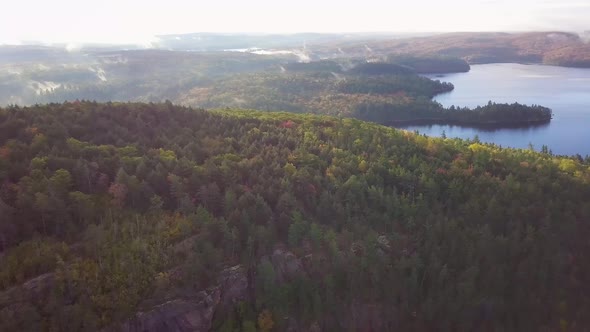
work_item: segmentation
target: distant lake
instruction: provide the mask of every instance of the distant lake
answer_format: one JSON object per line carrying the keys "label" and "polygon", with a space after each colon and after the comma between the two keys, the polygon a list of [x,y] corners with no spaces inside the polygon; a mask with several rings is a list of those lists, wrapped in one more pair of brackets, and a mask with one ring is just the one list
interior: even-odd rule
{"label": "distant lake", "polygon": [[473,107],[486,104],[489,100],[500,103],[512,103],[537,104],[553,109],[553,120],[548,124],[534,127],[503,129],[481,129],[444,125],[428,125],[406,126],[402,128],[413,131],[417,129],[420,133],[432,136],[441,136],[443,130],[448,137],[471,138],[478,134],[480,141],[491,142],[506,147],[527,148],[530,142],[539,151],[542,145],[547,145],[555,154],[580,155],[590,155],[590,69],[583,69],[536,65],[506,64],[486,64],[484,65],[473,65],[469,73],[446,74],[442,76],[434,75],[426,75],[430,78],[450,82],[455,86],[454,91],[436,96],[434,99],[447,107],[452,105]]}

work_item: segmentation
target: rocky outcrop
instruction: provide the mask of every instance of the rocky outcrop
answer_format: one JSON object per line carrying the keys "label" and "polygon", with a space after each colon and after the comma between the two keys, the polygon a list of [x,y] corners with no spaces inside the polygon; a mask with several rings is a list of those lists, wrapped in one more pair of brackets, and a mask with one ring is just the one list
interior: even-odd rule
{"label": "rocky outcrop", "polygon": [[10,288],[0,293],[0,309],[1,309],[17,305],[22,302],[33,303],[37,303],[46,298],[46,297],[53,287],[55,278],[54,273],[47,273],[27,281],[21,285]]}
{"label": "rocky outcrop", "polygon": [[210,329],[215,309],[221,298],[221,291],[218,287],[199,292],[192,296],[188,296],[184,298],[172,300],[156,306],[149,311],[136,313],[135,317],[115,328],[109,331],[130,332],[206,332]]}
{"label": "rocky outcrop", "polygon": [[248,280],[243,268],[239,265],[222,270],[219,276],[217,286],[193,294],[189,291],[184,295],[154,306],[148,310],[139,312],[132,318],[116,327],[104,330],[104,332],[202,332],[210,331],[214,315],[223,313],[230,309],[238,302],[246,300],[248,295]]}
{"label": "rocky outcrop", "polygon": [[11,331],[34,330],[38,329],[38,323],[37,316],[38,308],[43,307],[47,304],[47,299],[55,284],[55,275],[52,273],[47,273],[29,280],[21,285],[10,288],[4,291],[0,292],[0,331]]}
{"label": "rocky outcrop", "polygon": [[[104,331],[108,332],[190,332],[210,331],[214,317],[223,317],[239,302],[249,300],[251,283],[245,270],[241,265],[223,269],[219,274],[217,285],[213,288],[190,295],[190,293],[179,296],[175,294],[169,297],[165,297],[168,301],[152,306],[146,310],[139,312],[132,318],[116,327]],[[294,254],[284,249],[278,248],[271,255],[264,258],[270,262],[275,270],[278,282],[287,282],[304,272],[303,264]],[[310,329],[315,332],[318,327]]]}
{"label": "rocky outcrop", "polygon": [[274,250],[274,251],[270,257],[270,261],[273,266],[274,270],[276,274],[277,282],[282,283],[290,281],[294,278],[304,273],[303,265],[300,259],[298,259],[292,252],[279,248]]}
{"label": "rocky outcrop", "polygon": [[[252,302],[254,297],[253,288],[255,276],[249,275],[242,266],[237,265],[220,271],[215,286],[201,291],[179,288],[170,289],[159,295],[145,301],[140,306],[140,311],[124,322],[104,329],[103,332],[192,332],[211,331],[213,321],[225,318],[240,301]],[[294,317],[283,317],[285,325],[282,325],[283,330],[295,332],[318,332],[323,329],[349,331],[382,331],[393,324],[387,319],[391,312],[386,312],[382,306],[358,302],[350,305],[348,310],[349,314],[339,317],[327,315],[317,322],[300,321]],[[4,317],[21,317],[26,320],[27,304],[44,303],[55,284],[55,275],[51,272],[30,280],[19,286],[0,292],[0,314]],[[283,248],[276,248],[271,255],[261,258],[273,266],[278,283],[287,283],[294,280],[300,276],[311,275],[310,270],[315,257],[310,254],[300,259],[291,252]],[[389,249],[390,243],[383,238],[378,240],[384,251]],[[169,271],[171,276],[181,273],[182,268],[178,267]]]}
{"label": "rocky outcrop", "polygon": [[248,297],[249,284],[247,276],[243,268],[239,265],[222,270],[219,276],[218,280],[221,291],[221,298],[218,310],[225,312],[226,311],[234,307],[234,305],[241,301],[246,301]]}

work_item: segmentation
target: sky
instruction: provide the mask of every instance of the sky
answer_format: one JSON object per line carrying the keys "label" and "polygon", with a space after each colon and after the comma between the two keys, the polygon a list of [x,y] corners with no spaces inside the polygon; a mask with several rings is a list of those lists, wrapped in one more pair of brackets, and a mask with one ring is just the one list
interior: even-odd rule
{"label": "sky", "polygon": [[129,43],[150,44],[155,35],[200,32],[266,32],[283,33],[306,32],[421,32],[554,30],[579,32],[590,29],[590,0],[366,0],[358,1],[342,0],[336,1],[306,0],[289,1],[273,0],[53,0],[6,0],[2,5],[0,16],[0,44],[17,44],[26,41],[37,41],[51,43],[93,42],[106,43]]}

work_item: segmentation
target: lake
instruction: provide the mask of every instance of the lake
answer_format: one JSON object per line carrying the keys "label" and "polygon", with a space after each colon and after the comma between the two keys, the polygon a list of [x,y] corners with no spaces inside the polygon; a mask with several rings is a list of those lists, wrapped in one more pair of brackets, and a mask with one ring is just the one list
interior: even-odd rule
{"label": "lake", "polygon": [[417,130],[421,133],[431,136],[441,136],[444,130],[447,137],[472,138],[477,135],[481,141],[490,142],[506,147],[528,148],[531,143],[537,151],[546,144],[555,154],[580,155],[590,155],[590,69],[584,69],[537,65],[505,64],[486,64],[484,65],[473,65],[470,72],[440,75],[426,75],[430,78],[453,83],[455,87],[454,91],[436,96],[434,99],[447,107],[452,105],[473,107],[486,104],[489,100],[500,103],[512,103],[537,104],[553,109],[553,120],[548,124],[528,128],[486,129],[446,125],[415,125],[402,127],[408,130]]}

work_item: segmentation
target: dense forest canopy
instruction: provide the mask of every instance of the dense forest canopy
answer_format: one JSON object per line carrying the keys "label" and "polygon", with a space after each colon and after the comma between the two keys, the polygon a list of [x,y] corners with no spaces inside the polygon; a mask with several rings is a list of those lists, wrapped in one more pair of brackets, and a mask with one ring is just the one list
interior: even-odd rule
{"label": "dense forest canopy", "polygon": [[431,99],[436,95],[452,91],[455,87],[450,83],[433,80],[419,75],[410,67],[387,62],[362,62],[354,63],[352,68],[345,70],[332,61],[322,61],[305,64],[290,64],[280,68],[284,70],[274,70],[236,75],[219,79],[213,83],[194,89],[178,98],[183,104],[196,105],[208,108],[235,107],[274,111],[278,110],[350,117],[386,124],[409,122],[449,123],[467,125],[494,125],[499,126],[526,125],[550,121],[552,116],[551,110],[540,106],[529,106],[518,104],[498,104],[490,103],[474,109],[450,107],[446,108]]}
{"label": "dense forest canopy", "polygon": [[470,65],[465,60],[458,57],[446,56],[417,56],[396,54],[394,55],[390,55],[386,58],[386,62],[405,66],[410,68],[417,73],[426,73],[430,74],[441,73],[468,72],[470,69]]}
{"label": "dense forest canopy", "polygon": [[407,331],[583,331],[590,323],[590,278],[588,238],[590,234],[590,164],[586,161],[529,150],[504,149],[474,140],[432,138],[348,118],[232,110],[210,111],[160,104],[76,102],[29,107],[0,108],[0,330],[15,331],[96,330],[157,331],[190,314],[193,320],[181,320],[196,330],[233,331],[342,330]]}

